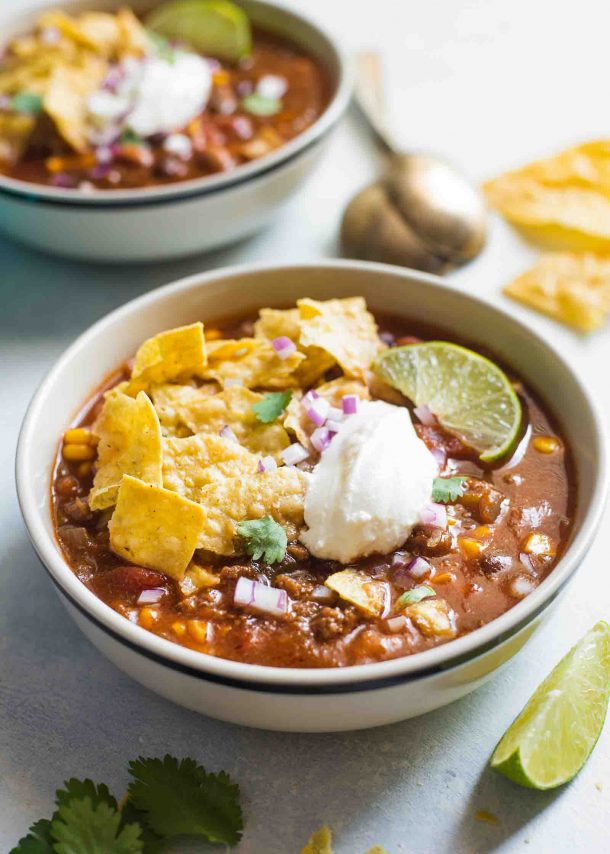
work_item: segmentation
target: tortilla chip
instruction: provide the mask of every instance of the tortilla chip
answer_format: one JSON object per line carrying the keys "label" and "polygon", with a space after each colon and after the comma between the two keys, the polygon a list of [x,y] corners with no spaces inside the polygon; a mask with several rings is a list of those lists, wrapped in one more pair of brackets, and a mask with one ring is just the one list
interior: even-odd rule
{"label": "tortilla chip", "polygon": [[220,387],[215,383],[209,383],[198,386],[166,383],[151,385],[150,394],[156,408],[164,435],[182,437],[190,435],[194,432],[188,428],[181,413],[188,409],[191,404],[204,396],[218,393]]}
{"label": "tortilla chip", "polygon": [[31,115],[8,113],[0,113],[0,166],[11,166],[18,162],[28,146],[37,119]]}
{"label": "tortilla chip", "polygon": [[227,479],[203,488],[201,492],[201,504],[205,511],[205,521],[197,547],[223,555],[236,554],[234,542],[237,524],[245,520],[256,519],[269,515],[285,529],[288,540],[294,540],[303,524],[304,502],[307,478],[304,473],[293,467],[282,467],[275,470],[248,476]]}
{"label": "tortilla chip", "polygon": [[106,74],[107,64],[102,60],[90,54],[84,63],[77,65],[57,65],[52,72],[43,99],[43,109],[53,121],[59,134],[72,148],[81,153],[87,151],[89,147],[87,133],[87,97],[100,86]]}
{"label": "tortilla chip", "polygon": [[333,854],[332,843],[332,834],[331,830],[328,826],[324,826],[314,833],[310,838],[307,844],[302,849],[300,854]]}
{"label": "tortilla chip", "polygon": [[183,582],[181,586],[182,592],[189,591],[192,587],[192,592],[202,589],[218,586],[220,583],[220,577],[209,569],[198,565],[192,561],[188,567],[184,576]]}
{"label": "tortilla chip", "polygon": [[107,396],[101,413],[93,426],[93,433],[99,437],[97,467],[92,489],[89,495],[89,504],[92,510],[104,509],[115,505],[121,479],[125,473],[151,484],[162,486],[162,457],[161,432],[157,414],[150,400],[143,391],[135,399],[119,392]]}
{"label": "tortilla chip", "polygon": [[305,347],[317,347],[330,354],[348,376],[363,379],[373,360],[384,346],[378,337],[376,324],[371,314],[367,311],[365,300],[359,296],[354,298],[329,300],[322,302],[306,299],[299,300],[297,304],[299,309],[301,326],[300,346]]}
{"label": "tortilla chip", "polygon": [[252,474],[256,472],[260,458],[232,440],[215,435],[202,433],[185,438],[167,438],[163,440],[163,486],[194,501],[200,501],[202,489],[208,485],[230,477]]}
{"label": "tortilla chip", "polygon": [[298,308],[283,310],[264,308],[259,313],[259,317],[254,328],[256,337],[266,339],[270,341],[278,337],[285,336],[294,341],[306,358],[298,367],[295,372],[295,382],[303,388],[315,384],[335,363],[334,357],[318,347],[303,347],[300,342],[301,329],[300,314]]}
{"label": "tortilla chip", "polygon": [[610,252],[610,140],[598,140],[568,149],[552,157],[532,163],[487,182],[484,186],[490,204],[529,238],[550,248]]}
{"label": "tortilla chip", "polygon": [[[231,428],[240,442],[249,450],[255,453],[278,455],[281,450],[291,443],[285,428],[278,422],[266,424],[258,421],[251,405],[262,400],[263,396],[240,386],[235,386],[213,395],[199,389],[191,389],[190,393],[185,392],[187,387],[181,387],[180,400],[174,399],[172,405],[177,424],[182,424],[193,433],[209,433],[217,435],[225,425]],[[160,388],[154,386],[151,392],[156,405]],[[163,393],[167,396],[167,390],[164,386]]]}
{"label": "tortilla chip", "polygon": [[581,332],[592,332],[604,324],[610,312],[610,258],[604,258],[587,253],[580,254],[566,253],[550,253],[541,256],[535,266],[521,275],[505,287],[504,292],[515,299],[542,312],[563,323]]}
{"label": "tortilla chip", "polygon": [[178,379],[187,379],[202,372],[206,364],[206,349],[202,322],[197,322],[190,325],[164,331],[146,341],[141,345],[136,354],[129,387],[132,392],[141,388],[147,388],[151,385]]}
{"label": "tortilla chip", "polygon": [[238,340],[222,339],[208,342],[208,367],[204,374],[204,378],[216,380],[224,386],[228,383],[238,382],[247,388],[287,389],[296,384],[294,373],[305,357],[297,350],[285,359],[280,358],[269,342],[255,338],[243,338]]}
{"label": "tortilla chip", "polygon": [[452,637],[456,636],[455,619],[446,601],[439,599],[427,599],[405,608],[404,613],[426,637]]}
{"label": "tortilla chip", "polygon": [[[308,416],[301,402],[301,396],[294,395],[285,411],[284,427],[295,435],[299,442],[310,451],[314,450],[310,440],[310,436],[317,426]],[[316,388],[318,395],[326,399],[334,407],[341,408],[342,396],[349,394],[354,394],[364,401],[370,398],[368,386],[358,380],[351,380],[344,377],[339,378],[321,385]]]}
{"label": "tortilla chip", "polygon": [[345,569],[331,575],[325,580],[325,585],[336,592],[344,600],[352,604],[368,616],[379,616],[384,612],[386,593],[386,589],[384,584],[371,578],[366,572],[350,569]]}
{"label": "tortilla chip", "polygon": [[107,13],[93,11],[71,16],[58,10],[51,10],[40,16],[37,26],[39,30],[50,29],[56,29],[66,38],[80,46],[108,58],[115,56],[120,42],[120,29],[115,15]]}
{"label": "tortilla chip", "polygon": [[114,513],[108,525],[110,536],[110,546],[114,552],[132,563],[160,571],[178,580],[182,578],[191,560],[205,520],[205,514],[201,506],[171,491],[158,486],[151,485],[125,474],[122,480]]}

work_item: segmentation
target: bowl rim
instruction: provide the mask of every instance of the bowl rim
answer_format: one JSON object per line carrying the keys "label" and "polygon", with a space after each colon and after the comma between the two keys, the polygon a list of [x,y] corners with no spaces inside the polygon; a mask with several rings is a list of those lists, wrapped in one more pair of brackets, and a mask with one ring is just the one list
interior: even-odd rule
{"label": "bowl rim", "polygon": [[[352,62],[337,36],[318,21],[304,13],[295,11],[274,0],[248,0],[249,4],[278,13],[294,28],[304,27],[315,31],[328,49],[331,64],[336,66],[337,78],[331,97],[323,112],[308,128],[269,154],[229,171],[165,185],[131,189],[101,190],[88,194],[74,188],[66,189],[28,182],[0,174],[0,194],[31,203],[92,209],[148,206],[180,202],[233,189],[254,179],[261,178],[301,156],[331,131],[341,118],[350,101],[353,81]],[[15,22],[35,12],[44,11],[47,7],[68,8],[82,6],[82,0],[64,0],[57,3],[45,0],[44,4],[6,16],[6,21]],[[113,5],[120,5],[119,0],[114,0]]]}
{"label": "bowl rim", "polygon": [[[63,352],[36,390],[23,419],[16,453],[16,481],[19,504],[32,543],[43,565],[64,597],[99,628],[133,650],[168,667],[203,680],[259,691],[311,694],[363,691],[424,678],[432,673],[456,667],[499,645],[535,619],[558,595],[577,569],[597,530],[604,507],[607,489],[607,442],[600,412],[588,389],[562,357],[551,345],[526,325],[481,297],[456,289],[453,285],[433,275],[379,263],[341,260],[326,260],[289,264],[243,264],[191,275],[146,293],[110,312],[87,329]],[[75,575],[63,557],[56,540],[45,530],[51,510],[50,487],[43,507],[37,503],[34,485],[37,473],[33,470],[28,450],[35,441],[43,421],[46,402],[64,372],[81,350],[115,324],[166,297],[207,287],[230,277],[248,275],[259,277],[270,272],[288,269],[292,271],[344,269],[402,278],[439,292],[458,293],[465,304],[482,306],[502,323],[507,323],[558,362],[578,387],[589,409],[598,451],[588,512],[552,572],[531,594],[494,620],[468,634],[429,650],[387,661],[334,668],[283,668],[232,661],[191,650],[153,634],[129,621],[97,598]],[[52,474],[53,460],[49,460],[48,485]],[[90,385],[93,389],[99,378],[94,376]]]}

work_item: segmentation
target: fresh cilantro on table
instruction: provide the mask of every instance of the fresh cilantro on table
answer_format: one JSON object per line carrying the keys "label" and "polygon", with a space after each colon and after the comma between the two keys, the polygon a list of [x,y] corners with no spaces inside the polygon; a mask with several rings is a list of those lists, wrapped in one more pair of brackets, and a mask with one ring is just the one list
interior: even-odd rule
{"label": "fresh cilantro on table", "polygon": [[216,774],[206,772],[204,768],[191,759],[178,760],[166,754],[165,759],[140,759],[130,762],[129,769],[134,780],[129,786],[129,798],[137,809],[146,814],[146,820],[155,833],[163,837],[168,837],[185,834],[202,836],[209,841],[233,845],[240,841],[243,821],[239,798],[239,787],[231,782],[227,774],[223,772]]}
{"label": "fresh cilantro on table", "polygon": [[463,476],[456,476],[454,477],[444,478],[438,477],[434,479],[433,483],[432,498],[433,502],[440,503],[451,503],[455,502],[464,494],[468,478]]}
{"label": "fresh cilantro on table", "polygon": [[419,585],[412,588],[401,595],[395,603],[395,610],[401,610],[410,605],[423,601],[424,599],[436,596],[436,593],[434,589],[427,585]]}
{"label": "fresh cilantro on table", "polygon": [[252,405],[252,408],[258,420],[264,423],[270,423],[277,419],[286,408],[292,399],[292,390],[281,392],[274,392],[266,394],[262,400]]}
{"label": "fresh cilantro on table", "polygon": [[106,854],[154,854],[162,850],[166,842],[178,835],[198,836],[207,841],[234,845],[241,839],[243,820],[239,799],[239,790],[226,773],[209,773],[192,759],[179,760],[167,755],[162,760],[139,758],[129,764],[129,771],[133,778],[126,799],[121,807],[105,785],[96,785],[90,780],[70,779],[56,794],[56,810],[51,819],[37,820],[9,854],[80,854],[91,851]]}
{"label": "fresh cilantro on table", "polygon": [[285,556],[287,545],[287,537],[284,528],[280,525],[269,515],[259,519],[241,522],[237,527],[237,533],[244,541],[246,553],[255,560],[264,559],[267,564],[280,563]]}

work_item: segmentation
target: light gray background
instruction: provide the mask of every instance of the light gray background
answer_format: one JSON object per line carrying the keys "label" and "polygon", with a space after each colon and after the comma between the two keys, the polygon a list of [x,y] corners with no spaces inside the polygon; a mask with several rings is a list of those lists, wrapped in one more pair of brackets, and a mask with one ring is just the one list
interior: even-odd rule
{"label": "light gray background", "polygon": [[[374,173],[376,158],[370,143],[351,116],[340,130],[323,165],[271,230],[226,252],[155,267],[112,268],[71,263],[38,255],[0,240],[0,851],[7,851],[32,821],[50,812],[54,788],[70,775],[90,776],[121,793],[126,784],[125,762],[139,753],[193,755],[212,769],[225,769],[241,782],[247,827],[241,854],[296,854],[314,829],[327,821],[334,827],[338,854],[358,854],[376,842],[393,854],[607,851],[610,826],[610,734],[606,731],[585,770],[572,785],[553,795],[522,790],[485,770],[486,761],[498,737],[551,666],[597,619],[610,617],[610,569],[607,556],[608,518],[577,579],[548,625],[503,673],[476,694],[424,718],[373,731],[336,735],[284,735],[243,729],[203,718],[155,697],[119,672],[87,643],[63,611],[27,540],[13,490],[13,456],[20,420],[34,388],[66,345],[100,315],[146,290],[186,274],[243,260],[293,261],[337,254],[335,239],[340,210],[348,197]],[[554,0],[410,0],[300,0],[294,4],[325,20],[352,48],[375,47],[385,52],[392,121],[404,143],[445,151],[478,179],[580,139],[608,135],[606,62],[610,11],[601,0],[559,3]],[[453,282],[497,302],[524,319],[571,358],[610,414],[610,337],[607,330],[585,340],[499,296],[500,286],[535,257],[501,222],[494,221],[489,247],[478,261],[452,277]],[[474,820],[478,809],[496,813],[500,824],[491,827]]]}

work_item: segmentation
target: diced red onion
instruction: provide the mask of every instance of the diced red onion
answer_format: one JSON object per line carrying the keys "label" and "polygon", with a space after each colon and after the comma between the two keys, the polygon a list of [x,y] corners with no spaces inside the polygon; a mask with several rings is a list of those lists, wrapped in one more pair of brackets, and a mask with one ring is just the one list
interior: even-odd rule
{"label": "diced red onion", "polygon": [[289,466],[292,466],[304,461],[309,457],[309,452],[299,443],[294,443],[281,451],[280,455],[285,464]]}
{"label": "diced red onion", "polygon": [[266,74],[259,79],[256,88],[256,92],[263,97],[275,100],[279,100],[283,97],[287,90],[288,86],[287,80],[281,76],[273,74]]}
{"label": "diced red onion", "polygon": [[289,338],[285,336],[280,336],[272,340],[272,345],[276,353],[279,358],[285,360],[296,351],[297,348],[295,343]]}
{"label": "diced red onion", "polygon": [[336,598],[336,593],[325,585],[316,585],[313,589],[310,598],[319,604],[332,604]]}
{"label": "diced red onion", "polygon": [[322,426],[315,429],[309,438],[314,448],[320,453],[327,449],[331,442],[332,435],[327,427]]}
{"label": "diced red onion", "polygon": [[291,602],[285,590],[267,586],[251,579],[241,576],[238,580],[235,590],[234,603],[241,606],[249,606],[258,610],[276,616],[282,616],[290,611]]}
{"label": "diced red onion", "polygon": [[95,185],[89,181],[84,180],[78,183],[78,189],[84,192],[90,192],[96,189]]}
{"label": "diced red onion", "polygon": [[231,428],[227,424],[219,431],[219,435],[223,438],[227,439],[236,443],[240,443],[236,435]]}
{"label": "diced red onion", "polygon": [[[0,97],[0,111],[10,111],[12,107],[12,100],[9,96],[2,94]],[[1,62],[1,56],[0,59]]]}
{"label": "diced red onion", "polygon": [[167,591],[163,588],[149,588],[141,592],[136,603],[139,605],[152,604],[158,603]]}
{"label": "diced red onion", "polygon": [[[235,134],[240,139],[246,141],[251,139],[254,133],[254,129],[251,120],[246,116],[235,116],[232,120],[231,125]],[[251,94],[249,92],[245,94]]]}
{"label": "diced red onion", "polygon": [[414,413],[418,419],[423,425],[428,426],[432,426],[437,423],[437,419],[429,408],[426,404],[422,404],[414,408]]}
{"label": "diced red onion", "polygon": [[445,529],[447,526],[447,511],[444,505],[432,502],[428,502],[423,508],[420,515],[420,522],[424,525],[428,525]]}
{"label": "diced red onion", "polygon": [[306,408],[307,415],[319,428],[325,423],[330,407],[329,401],[321,397],[316,397]]}
{"label": "diced red onion", "polygon": [[358,396],[353,394],[351,394],[342,396],[342,410],[344,415],[356,414],[358,410],[359,400]]}
{"label": "diced red onion", "polygon": [[447,456],[445,450],[442,448],[436,447],[430,448],[430,452],[435,459],[439,467],[439,470],[442,471],[445,467],[447,460]]}
{"label": "diced red onion", "polygon": [[407,621],[406,617],[402,615],[399,615],[385,620],[385,628],[389,631],[393,633],[397,633],[405,629],[407,625]]}
{"label": "diced red onion", "polygon": [[341,421],[344,419],[344,415],[342,409],[338,407],[331,406],[328,412],[327,418],[337,421]]}
{"label": "diced red onion", "polygon": [[393,334],[389,332],[383,332],[379,335],[379,339],[389,346],[393,346],[395,342],[395,338]]}
{"label": "diced red onion", "polygon": [[73,188],[75,184],[73,177],[67,173],[61,172],[56,174],[52,177],[51,182],[52,186],[60,188]]}
{"label": "diced red onion", "polygon": [[193,151],[193,146],[190,137],[185,134],[175,133],[166,137],[163,143],[163,149],[169,153],[174,155],[182,159],[187,160],[191,158]]}
{"label": "diced red onion", "polygon": [[88,173],[90,177],[94,180],[100,180],[106,178],[109,174],[111,170],[109,164],[100,164],[92,168]]}
{"label": "diced red onion", "polygon": [[429,575],[432,568],[430,563],[422,557],[418,556],[411,560],[411,562],[407,565],[406,570],[412,578],[421,579]]}
{"label": "diced red onion", "polygon": [[265,472],[274,470],[277,468],[277,464],[273,456],[264,456],[259,460],[257,468],[258,472]]}
{"label": "diced red onion", "polygon": [[343,425],[341,421],[339,421],[332,419],[327,419],[325,423],[325,427],[333,434],[337,434]]}
{"label": "diced red onion", "polygon": [[99,164],[105,165],[110,163],[114,159],[116,152],[115,147],[108,145],[101,145],[96,149],[95,153],[96,159]]}

